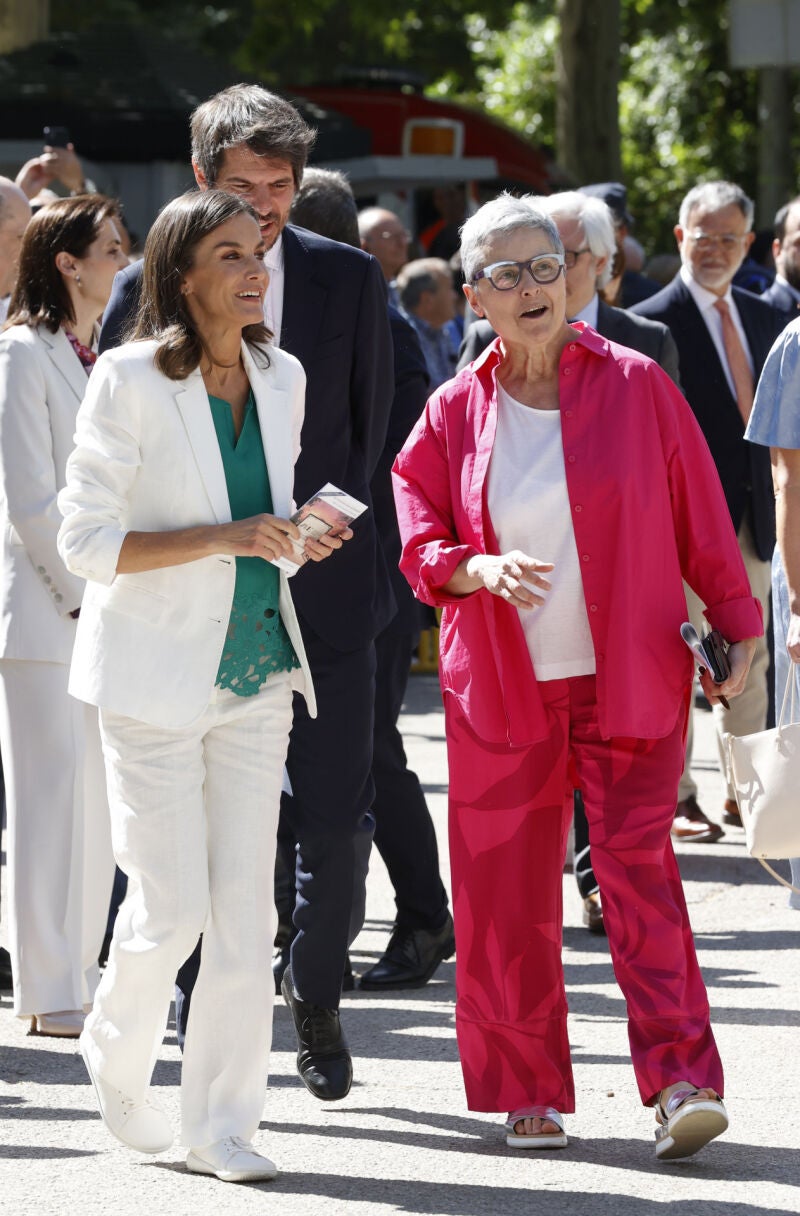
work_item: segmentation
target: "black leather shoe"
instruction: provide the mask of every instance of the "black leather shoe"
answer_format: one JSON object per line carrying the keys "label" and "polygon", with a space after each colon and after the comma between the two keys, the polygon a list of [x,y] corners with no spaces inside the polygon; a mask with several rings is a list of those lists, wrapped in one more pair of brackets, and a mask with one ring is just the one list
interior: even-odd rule
{"label": "black leather shoe", "polygon": [[9,952],[4,948],[0,948],[0,990],[11,990],[13,986],[11,963]]}
{"label": "black leather shoe", "polygon": [[283,997],[292,1015],[298,1042],[297,1067],[301,1079],[312,1094],[322,1100],[334,1100],[344,1098],[349,1092],[352,1081],[352,1061],[340,1024],[338,1010],[323,1008],[304,1001],[295,995],[290,968],[286,968],[281,986]]}
{"label": "black leather shoe", "polygon": [[441,961],[451,957],[455,950],[455,943],[452,917],[448,914],[447,920],[440,930],[433,932],[422,929],[413,930],[396,924],[386,951],[377,964],[361,975],[360,988],[367,990],[413,989],[424,986],[430,979]]}

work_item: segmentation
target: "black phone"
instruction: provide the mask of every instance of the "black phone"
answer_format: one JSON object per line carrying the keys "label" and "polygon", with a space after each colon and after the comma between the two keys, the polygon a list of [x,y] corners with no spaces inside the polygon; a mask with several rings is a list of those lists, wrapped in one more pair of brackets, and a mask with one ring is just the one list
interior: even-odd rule
{"label": "black phone", "polygon": [[66,148],[71,141],[68,129],[63,126],[48,126],[43,127],[43,135],[45,144],[52,147],[61,148]]}

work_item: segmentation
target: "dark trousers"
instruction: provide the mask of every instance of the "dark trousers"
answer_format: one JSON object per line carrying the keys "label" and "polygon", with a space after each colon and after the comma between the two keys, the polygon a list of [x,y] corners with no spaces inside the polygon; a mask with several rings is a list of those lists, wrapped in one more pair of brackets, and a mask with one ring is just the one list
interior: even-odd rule
{"label": "dark trousers", "polygon": [[594,873],[592,866],[589,837],[589,830],[581,792],[577,790],[574,793],[573,819],[574,829],[574,872],[580,894],[583,899],[598,891],[599,885]]}
{"label": "dark trousers", "polygon": [[384,631],[376,641],[376,684],[372,774],[375,786],[373,809],[376,824],[374,842],[387,868],[395,893],[397,923],[412,929],[439,929],[446,919],[448,900],[439,872],[439,860],[435,830],[418,777],[408,766],[402,738],[397,724],[408,682],[411,656],[416,638],[412,635]]}

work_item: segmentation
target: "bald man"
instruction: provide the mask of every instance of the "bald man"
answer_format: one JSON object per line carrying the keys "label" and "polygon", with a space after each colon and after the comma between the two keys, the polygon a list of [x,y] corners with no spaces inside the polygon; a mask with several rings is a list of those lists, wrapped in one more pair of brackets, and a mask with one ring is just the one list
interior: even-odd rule
{"label": "bald man", "polygon": [[396,306],[398,305],[394,281],[398,273],[408,260],[410,236],[403,223],[395,213],[381,207],[370,207],[361,211],[358,216],[358,225],[361,248],[376,258],[389,288],[390,301]]}
{"label": "bald man", "polygon": [[23,235],[31,216],[31,209],[26,194],[9,178],[0,177],[0,323],[4,322],[7,316],[10,298],[16,278],[19,253]]}

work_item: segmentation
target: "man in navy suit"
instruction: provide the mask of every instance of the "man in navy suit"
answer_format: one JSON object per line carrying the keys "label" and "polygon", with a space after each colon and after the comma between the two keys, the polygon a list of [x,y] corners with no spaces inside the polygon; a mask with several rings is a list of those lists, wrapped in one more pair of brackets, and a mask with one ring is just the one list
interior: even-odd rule
{"label": "man in navy suit", "polygon": [[[682,389],[702,429],[716,463],[751,584],[764,610],[766,631],[770,586],[770,565],[775,539],[774,502],[768,449],[744,441],[744,430],[753,400],[754,387],[773,341],[783,326],[783,318],[763,299],[730,285],[752,242],[753,203],[738,186],[727,182],[711,182],[693,188],[683,199],[675,232],[682,261],[681,271],[662,291],[634,307],[633,313],[668,324],[678,348]],[[759,639],[745,691],[732,702],[728,713],[719,704],[713,708],[719,737],[725,730],[738,736],[763,730],[766,722],[768,653],[766,637]],[[724,832],[706,816],[696,801],[697,788],[690,774],[692,740],[691,719],[685,764],[672,836],[687,841],[716,841]],[[723,811],[724,822],[741,824],[732,788],[728,784]],[[703,624],[701,601],[688,589],[687,600],[692,621],[697,627]]]}
{"label": "man in navy suit", "polygon": [[784,314],[787,322],[800,316],[800,239],[800,196],[780,207],[774,219],[774,236],[772,251],[777,273],[774,282],[765,291],[760,298]]}
{"label": "man in navy suit", "polygon": [[[199,189],[220,188],[244,198],[256,209],[267,250],[265,261],[271,275],[264,317],[278,344],[299,359],[307,375],[306,412],[295,476],[295,499],[301,504],[328,480],[370,506],[370,481],[384,446],[393,391],[392,351],[384,278],[372,256],[287,224],[291,201],[299,186],[314,134],[291,104],[256,85],[236,85],[216,95],[195,110],[191,122],[193,168]],[[354,526],[355,535],[337,555],[336,569],[304,568],[291,584],[317,694],[318,718],[310,719],[301,698],[297,698],[287,764],[293,795],[290,814],[297,847],[295,927],[297,931],[282,987],[298,1036],[298,1070],[309,1090],[321,1099],[343,1098],[351,1087],[352,1063],[337,1013],[354,895],[355,840],[374,800],[371,774],[375,660],[374,639],[394,615],[395,604],[371,509]],[[103,327],[101,348],[117,343],[138,301],[141,270],[137,265],[118,275]],[[179,986],[188,997],[197,970],[191,959],[179,975]]]}

